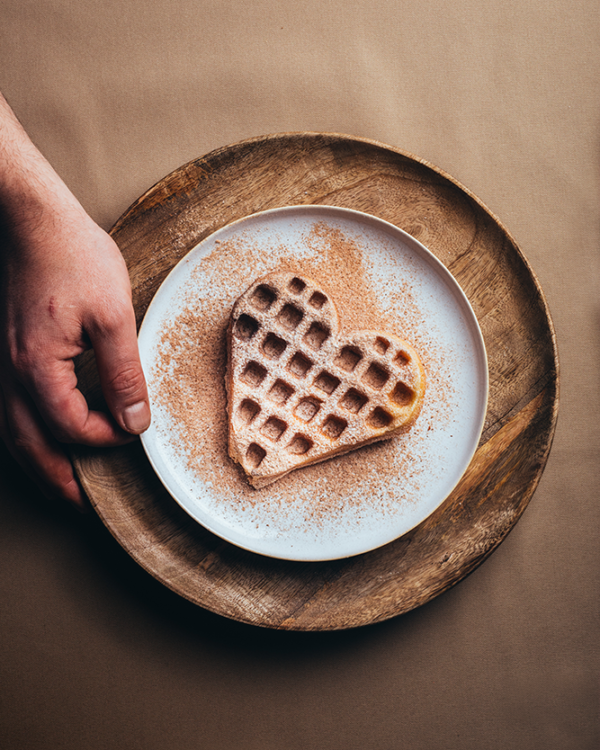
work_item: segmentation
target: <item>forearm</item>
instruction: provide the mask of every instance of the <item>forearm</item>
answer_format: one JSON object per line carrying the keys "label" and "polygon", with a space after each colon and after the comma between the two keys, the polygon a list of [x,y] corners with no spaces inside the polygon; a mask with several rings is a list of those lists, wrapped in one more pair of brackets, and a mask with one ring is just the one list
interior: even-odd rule
{"label": "forearm", "polygon": [[[3,97],[0,97],[0,436],[18,462],[33,474],[49,494],[60,494],[81,508],[83,497],[61,443],[81,443],[92,446],[117,446],[146,429],[150,422],[148,395],[139,357],[130,283],[125,262],[115,242],[92,220],[27,135]],[[94,347],[101,385],[110,412],[90,410],[84,395],[79,391],[73,360],[90,344]]]}
{"label": "forearm", "polygon": [[[130,283],[125,262],[115,242],[92,220],[27,135],[1,94],[0,99],[0,436],[18,462],[36,477],[47,493],[62,495],[81,508],[84,502],[71,465],[61,443],[81,443],[92,446],[118,446],[145,430],[150,422],[148,395],[139,357]],[[84,395],[78,389],[73,359],[90,344],[94,347],[101,385],[110,412],[90,410]]]}
{"label": "forearm", "polygon": [[84,213],[79,203],[48,162],[32,142],[3,96],[0,92],[0,207],[1,217],[7,228],[13,233],[29,235],[70,212],[80,215]]}

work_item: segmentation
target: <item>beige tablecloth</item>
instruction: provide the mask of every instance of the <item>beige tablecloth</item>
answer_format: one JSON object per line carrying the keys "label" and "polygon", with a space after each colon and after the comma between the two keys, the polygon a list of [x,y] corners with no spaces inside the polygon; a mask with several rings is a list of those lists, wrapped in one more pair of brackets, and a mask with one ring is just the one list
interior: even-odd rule
{"label": "beige tablecloth", "polygon": [[418,155],[446,170],[485,202],[513,234],[541,281],[556,325],[561,363],[561,411],[552,453],[538,490],[520,522],[492,557],[464,582],[419,610],[383,624],[349,632],[312,635],[263,631],[220,619],[181,600],[150,578],[121,550],[93,516],[85,520],[47,504],[1,448],[0,453],[0,746],[12,750],[183,749],[206,748],[358,750],[518,748],[522,750],[586,750],[598,747],[599,408],[600,85],[600,16],[596,2],[557,0],[307,0],[303,3],[167,0],[0,0],[0,86],[32,137],[92,215],[106,229],[145,190],[176,167],[215,148],[260,134],[302,130],[340,132],[375,139]]}

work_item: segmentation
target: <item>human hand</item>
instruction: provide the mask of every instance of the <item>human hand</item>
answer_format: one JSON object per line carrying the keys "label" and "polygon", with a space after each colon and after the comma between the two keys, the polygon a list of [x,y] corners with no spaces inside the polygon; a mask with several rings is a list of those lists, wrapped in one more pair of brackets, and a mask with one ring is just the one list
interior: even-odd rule
{"label": "human hand", "polygon": [[[4,246],[1,259],[0,336],[0,435],[15,458],[36,480],[47,496],[62,496],[81,509],[85,507],[84,495],[76,480],[64,444],[77,443],[93,446],[115,446],[130,440],[149,426],[150,414],[146,385],[139,358],[129,276],[122,256],[113,240],[72,200],[43,214],[36,220],[14,224],[3,234]],[[91,346],[94,348],[103,393],[111,415],[90,410],[82,393],[78,390],[73,358]]]}

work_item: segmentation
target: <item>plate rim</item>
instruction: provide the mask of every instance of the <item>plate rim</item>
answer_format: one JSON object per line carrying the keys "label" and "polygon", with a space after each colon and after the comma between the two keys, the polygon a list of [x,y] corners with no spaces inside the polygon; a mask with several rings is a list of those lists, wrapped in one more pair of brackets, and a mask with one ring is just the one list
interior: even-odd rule
{"label": "plate rim", "polygon": [[350,208],[319,204],[287,205],[258,211],[239,218],[210,233],[188,251],[171,269],[154,294],[144,314],[138,333],[138,341],[141,341],[154,308],[158,307],[157,296],[180,273],[183,266],[206,243],[214,242],[217,235],[234,232],[239,225],[289,214],[293,216],[313,213],[332,214],[377,228],[383,226],[389,235],[399,235],[402,242],[413,252],[417,251],[435,270],[436,275],[443,278],[445,287],[450,289],[453,299],[458,301],[463,315],[468,324],[475,346],[474,358],[477,362],[477,373],[481,383],[482,399],[477,411],[478,417],[470,440],[472,444],[456,481],[426,515],[421,516],[399,534],[379,542],[375,546],[365,547],[343,554],[324,554],[318,557],[270,552],[236,538],[228,537],[189,508],[174,491],[172,483],[166,481],[150,446],[152,436],[145,433],[140,436],[144,452],[156,475],[172,498],[194,521],[219,538],[246,551],[276,560],[295,562],[317,563],[348,559],[372,552],[403,537],[428,518],[443,504],[460,482],[469,466],[478,447],[484,427],[489,397],[489,367],[486,346],[478,319],[461,285],[449,270],[429,248],[403,229],[370,213]]}
{"label": "plate rim", "polygon": [[[408,151],[372,139],[340,133],[299,131],[251,137],[217,148],[172,170],[136,199],[116,221],[109,233],[121,248],[130,271],[136,320],[140,320],[151,292],[188,247],[196,245],[205,230],[227,224],[232,216],[246,216],[263,206],[280,206],[282,193],[290,203],[311,203],[314,193],[297,194],[298,185],[315,190],[314,176],[304,177],[312,165],[325,166],[324,177],[338,177],[338,187],[346,191],[352,184],[335,164],[338,157],[360,175],[383,169],[398,184],[409,178],[430,187],[433,196],[454,195],[471,207],[476,222],[493,228],[494,235],[485,238],[481,252],[489,258],[494,252],[510,264],[510,279],[525,283],[545,347],[535,357],[544,358],[547,368],[540,386],[526,392],[509,412],[501,411],[498,430],[488,435],[476,453],[476,466],[495,471],[500,460],[510,458],[510,451],[495,438],[514,440],[515,450],[524,452],[516,474],[519,484],[508,491],[493,487],[486,503],[474,505],[473,512],[482,524],[476,546],[464,508],[479,497],[480,487],[476,482],[459,489],[435,515],[438,526],[422,525],[412,532],[410,546],[387,545],[379,552],[359,557],[359,566],[323,566],[317,577],[326,588],[317,592],[295,565],[259,566],[251,555],[238,556],[211,538],[193,536],[183,514],[169,515],[154,484],[149,484],[144,455],[138,442],[107,454],[76,445],[70,449],[77,475],[103,525],[134,561],[161,584],[194,605],[234,621],[260,627],[296,631],[334,631],[378,623],[406,613],[447,592],[476,569],[494,552],[521,518],[539,484],[551,450],[560,404],[560,370],[556,334],[546,297],[536,273],[508,229],[480,198],[442,169]],[[304,171],[293,188],[276,193],[268,187],[250,195],[238,187],[263,174],[265,163],[293,170],[300,158]],[[82,355],[78,363],[79,382],[92,404],[103,404],[93,355]],[[352,194],[340,199],[319,191],[317,196],[349,206],[369,205],[376,215],[384,211],[378,198],[367,190],[360,202]],[[384,599],[373,597],[364,577],[385,573]],[[234,195],[225,212],[215,211],[212,194]],[[261,587],[249,598],[243,593],[263,579],[273,593],[267,604]],[[445,221],[460,222],[452,199],[439,213]],[[386,214],[399,229],[412,216],[394,209]],[[234,581],[234,590],[214,585],[213,569]],[[290,576],[301,586],[302,601],[284,585]],[[170,238],[175,227],[184,232],[186,241],[173,247]],[[190,231],[189,216],[193,216],[198,230]],[[449,548],[450,539],[458,548]]]}

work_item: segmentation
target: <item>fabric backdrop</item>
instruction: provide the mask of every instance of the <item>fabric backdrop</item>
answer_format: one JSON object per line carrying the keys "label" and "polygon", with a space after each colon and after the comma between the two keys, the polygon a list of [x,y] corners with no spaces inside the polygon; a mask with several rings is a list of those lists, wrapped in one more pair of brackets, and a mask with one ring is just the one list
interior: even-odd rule
{"label": "fabric backdrop", "polygon": [[34,140],[91,214],[106,229],[145,190],[176,167],[211,150],[252,136],[302,130],[340,132],[375,139],[418,155],[444,169],[484,201],[515,237],[543,285],[557,331],[561,368],[561,405],[558,429],[545,474],[523,518],[491,558],[464,582],[421,609],[383,624],[349,632],[312,635],[264,631],[225,621],[179,600],[142,572],[97,523],[48,504],[0,448],[0,746],[14,750],[58,748],[66,750],[230,748],[350,750],[447,749],[591,750],[600,746],[598,711],[599,446],[600,48],[600,13],[594,0],[305,0],[301,3],[227,0],[0,0],[0,87]]}

